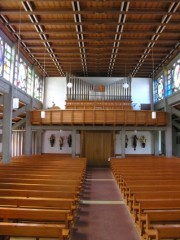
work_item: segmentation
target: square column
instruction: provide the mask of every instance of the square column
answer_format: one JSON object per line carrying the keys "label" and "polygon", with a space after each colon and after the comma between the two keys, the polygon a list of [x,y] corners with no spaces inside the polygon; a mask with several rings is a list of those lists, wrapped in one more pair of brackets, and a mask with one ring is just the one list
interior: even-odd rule
{"label": "square column", "polygon": [[4,105],[3,112],[3,133],[2,150],[2,157],[3,163],[9,163],[11,159],[11,151],[12,145],[11,141],[12,129],[12,88],[11,88],[9,93],[5,94],[4,93],[3,99],[4,103],[2,104]]}

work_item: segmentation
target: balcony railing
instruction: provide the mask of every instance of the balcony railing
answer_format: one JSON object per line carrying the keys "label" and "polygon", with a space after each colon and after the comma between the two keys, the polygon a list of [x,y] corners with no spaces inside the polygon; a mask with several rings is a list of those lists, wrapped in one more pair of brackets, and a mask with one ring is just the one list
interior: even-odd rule
{"label": "balcony railing", "polygon": [[105,109],[95,110],[91,109],[83,110],[67,109],[69,110],[45,110],[45,118],[41,118],[41,110],[31,111],[31,124],[34,125],[91,125],[127,125],[132,126],[136,125],[147,126],[167,126],[167,112],[156,112],[156,119],[152,118],[152,111],[147,111],[149,110],[144,111],[124,110]]}

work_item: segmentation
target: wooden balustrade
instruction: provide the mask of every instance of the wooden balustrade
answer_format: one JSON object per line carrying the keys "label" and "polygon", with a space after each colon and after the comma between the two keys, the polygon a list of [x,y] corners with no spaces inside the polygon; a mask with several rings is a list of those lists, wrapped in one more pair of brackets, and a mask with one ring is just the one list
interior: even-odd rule
{"label": "wooden balustrade", "polygon": [[127,125],[131,126],[135,125],[146,126],[167,126],[167,112],[156,112],[156,117],[154,120],[152,117],[152,111],[146,111],[148,110],[142,111],[124,110],[100,109],[102,110],[68,110],[45,110],[45,118],[41,118],[41,110],[31,111],[31,124],[34,125],[92,125]]}
{"label": "wooden balustrade", "polygon": [[128,100],[111,101],[93,100],[66,100],[66,109],[116,109],[121,110],[125,109],[130,110],[132,109],[132,102]]}

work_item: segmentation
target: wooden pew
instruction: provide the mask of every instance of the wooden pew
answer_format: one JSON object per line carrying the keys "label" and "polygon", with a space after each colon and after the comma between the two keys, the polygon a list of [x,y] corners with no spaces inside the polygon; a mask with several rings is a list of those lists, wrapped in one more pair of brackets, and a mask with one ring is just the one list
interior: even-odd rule
{"label": "wooden pew", "polygon": [[83,181],[84,178],[82,176],[75,174],[71,174],[71,179],[70,177],[68,171],[66,174],[62,174],[58,173],[59,174],[54,173],[50,174],[46,173],[24,173],[20,172],[20,173],[13,171],[15,172],[10,173],[4,172],[0,173],[1,178],[2,177],[6,177],[8,178],[10,177],[15,178],[19,176],[21,176],[21,178],[36,179],[43,179],[45,178],[50,179],[67,180],[72,179],[70,180],[79,180],[80,182]]}
{"label": "wooden pew", "polygon": [[139,227],[141,224],[141,222],[145,221],[145,214],[144,216],[145,211],[162,210],[175,210],[180,209],[180,199],[158,199],[146,200],[140,199],[137,204],[135,208],[134,206],[133,213],[135,220],[139,220]]}
{"label": "wooden pew", "polygon": [[69,229],[64,229],[64,225],[58,224],[48,224],[24,223],[14,223],[0,222],[0,232],[1,236],[5,236],[22,237],[33,237],[40,238],[38,237],[51,238],[57,238],[60,240],[68,240],[69,238],[70,232],[69,234]]}
{"label": "wooden pew", "polygon": [[123,195],[127,192],[131,190],[129,189],[133,189],[137,187],[141,187],[140,188],[144,186],[144,189],[149,188],[149,186],[157,186],[158,189],[158,186],[179,186],[180,184],[180,180],[167,180],[163,179],[157,180],[153,179],[149,180],[148,178],[148,180],[144,179],[146,180],[141,181],[143,180],[128,180],[126,183],[126,184],[120,186],[120,189]]}
{"label": "wooden pew", "polygon": [[[111,167],[115,178],[125,198],[128,199],[129,197],[129,205],[130,209],[133,214],[135,221],[139,220],[138,221],[139,227],[142,227],[145,222],[147,226],[147,221],[145,213],[149,215],[154,214],[150,221],[155,221],[155,225],[153,229],[147,229],[148,233],[146,237],[146,240],[154,239],[158,240],[162,238],[180,238],[180,227],[179,223],[180,219],[179,212],[180,214],[180,187],[179,189],[180,181],[179,173],[180,171],[180,163],[179,159],[175,158],[163,158],[155,157],[141,158],[137,158],[123,159],[113,159],[111,162]],[[169,226],[167,224],[174,220],[178,223],[179,227],[175,228],[174,223]],[[172,214],[172,217],[170,213],[165,213],[165,211],[177,212]],[[157,225],[159,224],[164,224],[166,225]],[[156,215],[158,216],[156,220]]]}
{"label": "wooden pew", "polygon": [[22,178],[21,175],[20,176],[15,178],[11,177],[8,178],[0,176],[0,182],[3,183],[18,183],[31,184],[29,183],[36,184],[52,184],[58,185],[56,184],[62,185],[77,186],[81,187],[82,183],[81,181],[77,180],[65,179],[67,180],[59,179],[51,179],[43,178],[45,179],[27,178]]}
{"label": "wooden pew", "polygon": [[74,199],[77,201],[79,200],[79,196],[77,196],[76,192],[52,191],[45,191],[33,190],[15,189],[0,189],[0,196],[14,196],[18,197],[35,198],[53,198]]}
{"label": "wooden pew", "polygon": [[[0,218],[7,221],[8,218],[11,221],[15,219],[19,221],[18,223],[10,222],[5,223],[0,221],[0,236],[49,237],[54,237],[65,240],[69,237],[70,222],[75,214],[76,209],[78,205],[80,193],[86,170],[86,161],[82,160],[82,161],[77,160],[77,164],[75,164],[75,159],[73,163],[71,158],[68,160],[60,160],[58,157],[54,160],[44,156],[42,157],[29,158],[24,157],[17,159],[13,162],[7,165],[0,164]],[[62,214],[67,212],[72,215],[68,219],[68,225]],[[38,221],[33,223],[30,221]],[[58,220],[55,213],[57,213]],[[69,160],[72,164],[71,167]],[[51,224],[48,223],[52,220]],[[38,222],[42,220],[42,223]]]}
{"label": "wooden pew", "polygon": [[[28,237],[26,236],[41,237],[57,237],[60,239],[67,239],[69,235],[71,224],[73,220],[73,216],[71,214],[70,210],[40,209],[35,208],[31,209],[27,208],[10,208],[4,207],[0,209],[0,218],[4,221],[0,223],[0,235],[13,236],[21,236]],[[13,223],[9,223],[8,221],[12,221],[13,219]],[[14,221],[18,221],[18,223],[14,223]],[[33,229],[34,226],[35,232]],[[59,230],[59,234],[57,234],[58,232]]]}
{"label": "wooden pew", "polygon": [[4,208],[0,208],[0,220],[1,218],[4,222],[13,221],[11,220],[18,222],[27,222],[27,221],[36,223],[36,222],[40,223],[38,222],[46,223],[44,222],[53,223],[60,223],[64,225],[63,228],[70,228],[73,217],[71,214],[70,210],[49,209],[27,208],[14,208],[2,207]]}
{"label": "wooden pew", "polygon": [[[168,225],[172,224],[172,225],[176,224],[180,224],[180,211],[179,209],[177,210],[161,210],[151,211],[145,212],[145,224],[141,224],[142,228],[141,232],[144,233],[145,231],[146,235],[146,239],[148,239],[149,236],[152,236],[152,232],[151,231],[152,229],[156,229],[156,225],[164,225],[168,224]],[[180,236],[180,231],[179,233],[179,238]]]}
{"label": "wooden pew", "polygon": [[148,240],[155,239],[153,240],[170,239],[179,239],[180,237],[180,224],[168,225],[167,224],[163,226],[163,225],[156,226],[156,228],[149,231]]}
{"label": "wooden pew", "polygon": [[145,192],[136,192],[130,200],[130,205],[129,203],[130,209],[134,209],[135,205],[136,207],[138,203],[140,200],[151,200],[162,199],[160,200],[166,199],[164,200],[169,199],[180,199],[180,191],[167,191],[147,192],[143,191]]}
{"label": "wooden pew", "polygon": [[169,192],[174,191],[180,192],[178,191],[180,191],[180,185],[156,185],[154,186],[150,185],[146,186],[148,185],[142,185],[144,186],[129,187],[127,191],[126,189],[123,194],[123,197],[126,199],[127,203],[128,203],[131,198],[137,193],[142,192],[160,192],[165,191],[163,192],[171,191]]}
{"label": "wooden pew", "polygon": [[52,184],[38,184],[26,183],[28,184],[20,183],[0,183],[0,189],[15,189],[32,190],[49,191],[56,191],[69,192],[73,192],[77,194],[78,195],[80,194],[80,190],[78,186],[65,185],[61,185],[57,184],[58,185]]}
{"label": "wooden pew", "polygon": [[0,197],[0,207],[12,207],[16,208],[19,207],[34,208],[38,208],[55,209],[66,210],[70,210],[73,215],[75,211],[77,206],[75,199],[71,199],[55,198],[33,198],[15,197],[11,197],[5,196],[7,197]]}

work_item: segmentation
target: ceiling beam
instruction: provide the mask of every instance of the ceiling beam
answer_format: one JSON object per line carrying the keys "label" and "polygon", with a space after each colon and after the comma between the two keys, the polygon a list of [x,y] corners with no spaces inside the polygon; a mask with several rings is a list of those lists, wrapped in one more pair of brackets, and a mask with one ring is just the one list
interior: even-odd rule
{"label": "ceiling beam", "polygon": [[[179,0],[163,0],[163,2],[168,3],[177,2],[179,3]],[[117,2],[117,0],[102,0],[98,0],[98,2]],[[144,0],[127,0],[130,2],[144,2]],[[64,3],[68,2],[72,2],[72,0],[62,0],[60,1]],[[74,0],[74,2],[83,2],[84,4],[84,0]],[[87,0],[87,2],[97,2],[97,0]],[[153,2],[157,3],[157,0],[148,0],[148,2]],[[31,0],[31,2],[35,2],[40,1],[42,0]],[[43,0],[43,2],[51,2],[51,0]],[[7,0],[9,1],[7,2],[11,2],[12,1],[14,4],[14,0]],[[1,2],[6,2],[8,1],[6,0],[1,0]],[[18,2],[22,2],[22,0],[15,0]],[[55,2],[59,2],[59,0],[52,0]],[[118,0],[120,2],[125,1],[123,0]]]}
{"label": "ceiling beam", "polygon": [[[144,25],[161,26],[179,26],[180,24],[180,22],[178,21],[173,21],[166,23],[161,23],[157,21],[148,21],[150,20],[144,21],[134,21],[122,23],[117,23],[116,21],[110,20],[97,21],[87,21],[81,22],[83,23],[69,21],[69,19],[65,20],[64,19],[60,21],[54,20],[45,20],[37,22],[25,21],[21,21],[21,25],[43,25],[56,25],[63,26],[70,25],[74,26],[89,25],[98,26],[98,25],[102,26],[111,25],[118,26],[137,25],[141,25],[146,26]],[[13,25],[18,25],[19,27],[19,19],[18,21],[14,20],[8,22],[4,23],[2,23],[6,26]]]}
{"label": "ceiling beam", "polygon": [[[21,11],[21,15],[29,15],[36,14],[34,15],[45,14],[49,15],[56,14],[64,15],[79,14],[96,14],[98,17],[98,15],[109,14],[122,14],[143,15],[171,15],[173,14],[171,13],[166,11],[158,10],[153,11],[149,10],[135,10],[121,11],[116,9],[116,8],[109,10],[109,8],[104,8],[101,10],[92,9],[84,10],[79,10],[81,11],[75,10],[76,11],[68,10],[62,10],[62,8],[58,9],[57,8],[55,9],[45,9],[29,11]],[[19,17],[19,9],[2,9],[0,13],[4,15],[9,14],[16,15],[16,13]],[[172,15],[179,15],[180,13],[180,12],[176,12]]]}
{"label": "ceiling beam", "polygon": [[[110,30],[112,29],[106,29],[106,31],[90,29],[87,31],[85,31],[85,30],[81,32],[82,31],[77,32],[80,34],[82,33],[84,35],[98,35],[103,34],[104,37],[104,35],[113,34],[113,35],[117,32]],[[74,35],[78,34],[74,31],[62,30],[62,29],[60,30],[45,30],[41,33],[44,34],[49,34],[62,35],[67,34]],[[147,31],[137,30],[139,29],[135,30],[131,29],[133,30],[126,30],[118,32],[121,33],[131,35],[133,34],[150,35],[154,34],[154,31],[149,30]],[[169,30],[165,30],[161,35],[163,35],[163,36],[167,34],[170,35],[178,35],[179,37],[179,31],[177,30],[172,30],[174,31]],[[21,34],[40,34],[41,32],[34,31],[30,30],[25,30],[21,29]],[[19,34],[18,30],[11,33],[14,34]]]}
{"label": "ceiling beam", "polygon": [[[73,42],[77,43],[86,42],[97,43],[101,42],[106,43],[119,42],[123,43],[125,40],[126,44],[129,42],[138,42],[142,43],[151,42],[157,42],[157,40],[146,39],[134,38],[123,38],[120,40],[113,40],[104,38],[102,39],[103,38],[96,39],[98,38],[91,39],[87,38],[89,39],[79,40],[74,40],[67,38],[63,39],[57,38],[49,38],[45,41],[44,39],[44,41],[40,39],[36,38],[24,38],[19,42],[32,42],[30,43],[39,42],[44,42],[42,43],[49,42],[60,42],[67,41],[69,45],[69,42]],[[162,39],[158,40],[158,43],[166,43],[175,42],[179,42],[179,39],[173,39],[169,38],[171,39]]]}

